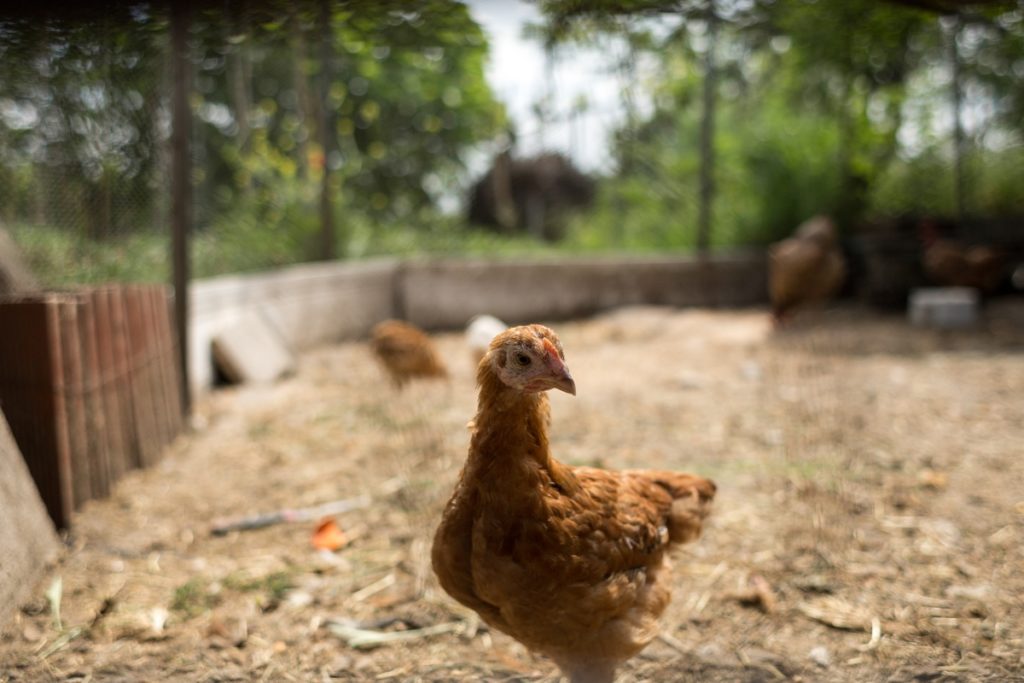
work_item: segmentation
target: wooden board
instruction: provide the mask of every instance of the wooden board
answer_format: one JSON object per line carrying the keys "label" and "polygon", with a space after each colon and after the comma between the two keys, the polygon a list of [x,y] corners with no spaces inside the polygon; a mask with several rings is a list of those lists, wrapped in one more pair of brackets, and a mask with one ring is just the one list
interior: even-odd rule
{"label": "wooden board", "polygon": [[47,293],[0,299],[0,408],[5,408],[16,441],[50,515],[59,529],[70,526],[72,512],[88,500],[105,497],[128,470],[153,464],[182,427],[180,392],[165,286],[103,286],[66,294]]}
{"label": "wooden board", "polygon": [[62,367],[61,380],[67,418],[68,441],[74,508],[78,509],[86,500],[93,499],[91,465],[89,455],[89,431],[87,425],[87,402],[90,398],[85,384],[81,338],[79,332],[79,312],[83,305],[77,297],[59,308],[59,333],[62,356]]}
{"label": "wooden board", "polygon": [[102,288],[101,295],[105,296],[109,326],[109,337],[112,354],[111,377],[111,391],[119,421],[122,449],[122,464],[125,471],[142,466],[139,439],[146,436],[137,432],[134,417],[133,396],[131,390],[131,365],[129,355],[128,326],[125,316],[125,288],[118,286]]}
{"label": "wooden board", "polygon": [[0,305],[0,394],[0,408],[6,415],[12,432],[51,517],[59,527],[68,527],[74,506],[74,498],[63,381],[60,308],[74,299],[55,295],[44,295]]}
{"label": "wooden board", "polygon": [[145,313],[145,288],[134,286],[127,289],[124,299],[128,328],[129,355],[131,368],[129,382],[132,399],[133,421],[139,449],[140,466],[147,466],[155,462],[161,446],[162,436],[159,436],[159,411],[153,398],[156,390],[153,384],[152,358],[152,340]]}
{"label": "wooden board", "polygon": [[59,543],[51,520],[4,418],[0,412],[0,547],[3,551],[0,555],[0,630],[18,607],[28,596],[43,574],[46,564],[55,558],[59,549]]}
{"label": "wooden board", "polygon": [[116,383],[117,379],[115,353],[112,337],[112,329],[108,299],[106,288],[95,288],[89,294],[96,321],[96,339],[99,361],[97,378],[104,410],[105,423],[107,434],[109,465],[112,483],[118,481],[127,469],[127,447],[123,425],[123,416],[117,391]]}
{"label": "wooden board", "polygon": [[166,421],[169,432],[172,437],[180,433],[184,426],[184,415],[183,388],[181,382],[181,374],[178,368],[178,352],[179,346],[176,329],[173,323],[173,298],[170,294],[170,288],[165,286],[155,286],[151,288],[154,305],[152,312],[153,333],[156,340],[159,367],[158,372],[163,390],[164,406],[163,416]]}
{"label": "wooden board", "polygon": [[86,395],[85,404],[87,453],[92,498],[101,498],[109,495],[114,482],[110,465],[110,446],[108,434],[105,405],[102,399],[100,375],[99,354],[96,341],[96,322],[90,296],[81,295],[82,305],[78,313],[79,338],[82,357],[83,387]]}

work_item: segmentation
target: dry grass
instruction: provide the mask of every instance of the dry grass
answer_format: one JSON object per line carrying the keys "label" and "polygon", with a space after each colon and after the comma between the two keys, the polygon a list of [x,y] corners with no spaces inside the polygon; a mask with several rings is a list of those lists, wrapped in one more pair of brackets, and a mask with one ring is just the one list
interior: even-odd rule
{"label": "dry grass", "polygon": [[[902,321],[853,312],[830,313],[773,336],[763,313],[630,309],[578,323],[557,324],[580,395],[553,397],[555,454],[571,463],[689,469],[715,478],[721,487],[715,515],[704,539],[678,554],[675,598],[664,620],[665,636],[622,670],[622,681],[801,681],[1024,680],[1024,331],[1017,308],[1003,306],[983,332],[944,334],[907,328]],[[429,566],[430,535],[465,454],[475,398],[469,355],[457,334],[438,340],[454,373],[450,382],[421,382],[396,394],[362,344],[347,344],[306,355],[297,376],[275,387],[223,391],[200,406],[205,426],[177,443],[159,467],[127,477],[110,500],[91,503],[79,514],[67,554],[0,640],[0,681],[103,681],[556,680],[555,668],[502,635],[488,631],[438,590]],[[368,493],[372,506],[337,516],[350,544],[335,554],[318,554],[309,543],[315,521],[211,537],[210,524],[221,517],[315,504]],[[55,576],[63,580],[62,631],[54,625],[43,592]]]}

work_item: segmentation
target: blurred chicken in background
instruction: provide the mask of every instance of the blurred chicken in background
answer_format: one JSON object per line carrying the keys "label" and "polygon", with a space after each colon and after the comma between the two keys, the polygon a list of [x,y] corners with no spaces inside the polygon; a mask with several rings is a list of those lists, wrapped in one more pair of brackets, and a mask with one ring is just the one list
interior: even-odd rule
{"label": "blurred chicken in background", "polygon": [[448,377],[448,371],[429,336],[414,325],[400,320],[386,320],[376,325],[372,331],[371,348],[397,387],[401,388],[413,378]]}
{"label": "blurred chicken in background", "polygon": [[1006,256],[998,249],[985,244],[968,245],[941,236],[941,228],[935,220],[925,218],[918,224],[918,235],[923,247],[921,263],[925,275],[931,284],[942,286],[971,287],[977,289],[983,294],[991,294],[1000,288],[1007,275],[1008,266]]}
{"label": "blurred chicken in background", "polygon": [[847,265],[839,245],[836,228],[832,220],[826,216],[816,216],[801,224],[793,236],[772,245],[769,250],[769,292],[774,320],[778,324],[785,322],[796,309],[825,302],[837,293],[843,283],[847,273]]}

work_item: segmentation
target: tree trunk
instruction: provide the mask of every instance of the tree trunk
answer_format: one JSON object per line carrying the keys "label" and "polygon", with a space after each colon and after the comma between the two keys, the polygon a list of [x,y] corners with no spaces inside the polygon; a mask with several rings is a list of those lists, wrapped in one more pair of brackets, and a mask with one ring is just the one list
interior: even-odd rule
{"label": "tree trunk", "polygon": [[315,124],[310,127],[310,120],[314,117],[317,107],[313,101],[306,70],[306,63],[308,55],[306,40],[301,24],[301,17],[297,9],[292,8],[289,17],[292,51],[293,82],[296,93],[296,115],[302,126],[302,130],[298,137],[295,157],[299,177],[305,179],[308,161],[308,130],[316,128]]}
{"label": "tree trunk", "polygon": [[330,85],[333,79],[333,64],[334,56],[331,14],[331,0],[321,0],[319,7],[320,37],[320,70],[318,120],[319,141],[323,152],[323,167],[320,202],[320,238],[316,258],[320,260],[333,260],[336,256],[336,238],[335,234],[331,158],[337,151],[335,121],[329,98]]}
{"label": "tree trunk", "polygon": [[964,168],[964,132],[962,124],[962,115],[961,62],[957,43],[961,27],[961,20],[958,15],[948,37],[948,51],[951,73],[951,96],[953,127],[953,162],[954,184],[954,205],[957,216],[962,219],[965,213],[966,195],[966,186]]}
{"label": "tree trunk", "polygon": [[[619,64],[619,73],[622,80],[622,104],[625,115],[624,135],[620,143],[620,160],[619,175],[627,179],[636,171],[637,136],[639,117],[636,100],[637,64],[637,50],[632,41],[627,38],[627,52]],[[618,246],[625,247],[627,235],[627,203],[621,192],[615,192],[614,197],[614,204],[616,215],[614,240]]]}
{"label": "tree trunk", "polygon": [[503,233],[511,234],[515,232],[519,221],[519,217],[512,192],[511,177],[511,166],[512,162],[510,150],[506,149],[499,153],[492,164],[491,177],[491,190],[494,200],[494,215]]}
{"label": "tree trunk", "polygon": [[546,42],[544,48],[544,80],[545,88],[543,98],[538,110],[539,117],[538,138],[541,152],[547,151],[549,143],[548,136],[550,125],[554,117],[554,94],[555,90],[554,81],[555,53],[555,45],[551,42]]}
{"label": "tree trunk", "polygon": [[842,230],[848,230],[853,217],[855,200],[854,196],[855,190],[852,166],[854,127],[851,98],[853,92],[852,77],[846,76],[844,82],[838,114],[838,138],[837,161],[839,177],[839,195],[836,220]]}
{"label": "tree trunk", "polygon": [[235,10],[236,14],[231,19],[232,35],[228,36],[231,46],[227,56],[228,64],[227,74],[230,85],[233,113],[237,127],[236,139],[238,148],[244,153],[249,148],[250,124],[250,99],[251,67],[247,54],[248,33],[245,12],[245,3],[241,3]]}
{"label": "tree trunk", "polygon": [[707,33],[708,41],[704,58],[704,75],[702,105],[702,116],[700,134],[700,180],[697,234],[696,245],[699,254],[706,255],[710,247],[712,208],[715,193],[714,172],[715,155],[714,144],[714,128],[716,109],[717,64],[715,54],[719,19],[717,15],[714,0],[708,0],[707,10]]}

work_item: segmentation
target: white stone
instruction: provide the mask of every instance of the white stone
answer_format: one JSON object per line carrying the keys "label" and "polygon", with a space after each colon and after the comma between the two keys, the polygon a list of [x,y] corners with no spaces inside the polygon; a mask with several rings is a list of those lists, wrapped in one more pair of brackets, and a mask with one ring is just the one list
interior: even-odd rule
{"label": "white stone", "polygon": [[960,328],[972,326],[977,322],[979,314],[979,292],[974,288],[950,287],[948,288],[926,288],[916,289],[911,293],[908,307],[910,322],[915,325],[943,328]]}

